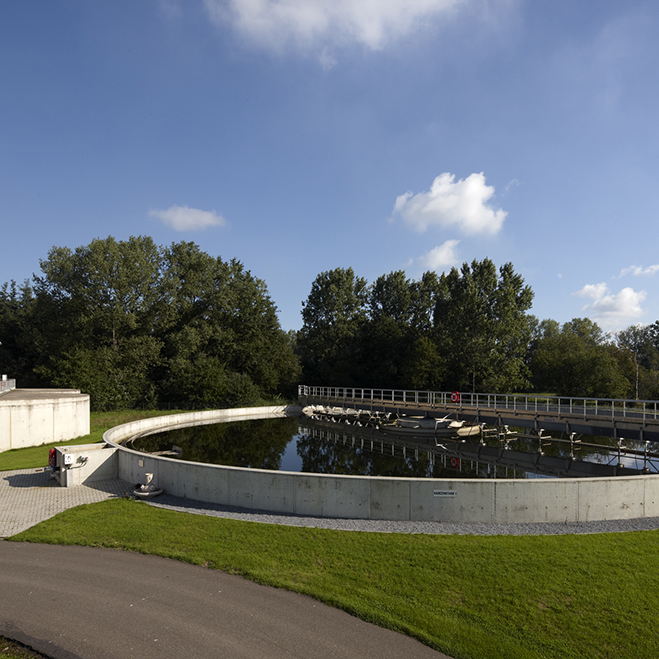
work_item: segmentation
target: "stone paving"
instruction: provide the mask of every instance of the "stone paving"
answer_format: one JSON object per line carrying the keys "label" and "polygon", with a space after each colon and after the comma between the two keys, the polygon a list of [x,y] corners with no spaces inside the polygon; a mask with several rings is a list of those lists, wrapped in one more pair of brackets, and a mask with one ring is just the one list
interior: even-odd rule
{"label": "stone paving", "polygon": [[68,488],[60,487],[48,469],[40,468],[0,472],[0,538],[8,537],[25,530],[68,509],[82,504],[93,503],[112,498],[121,497],[133,489],[129,484],[120,480],[102,481]]}

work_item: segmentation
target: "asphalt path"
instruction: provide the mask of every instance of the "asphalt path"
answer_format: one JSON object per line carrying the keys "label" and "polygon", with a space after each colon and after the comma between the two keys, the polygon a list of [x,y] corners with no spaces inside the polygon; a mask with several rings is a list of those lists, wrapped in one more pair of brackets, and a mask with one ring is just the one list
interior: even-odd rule
{"label": "asphalt path", "polygon": [[302,595],[259,585],[237,576],[168,559],[111,549],[17,543],[0,540],[0,635],[17,640],[54,659],[153,659],[210,658],[289,659],[293,658],[340,659],[448,658],[408,637],[365,622]]}

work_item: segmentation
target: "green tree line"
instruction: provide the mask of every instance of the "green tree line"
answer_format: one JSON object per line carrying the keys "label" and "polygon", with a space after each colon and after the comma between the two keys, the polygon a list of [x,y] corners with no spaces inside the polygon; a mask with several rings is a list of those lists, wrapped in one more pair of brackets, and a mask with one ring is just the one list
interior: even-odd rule
{"label": "green tree line", "polygon": [[12,281],[0,289],[0,330],[3,372],[9,372],[25,387],[49,386],[78,388],[91,395],[93,409],[102,410],[185,402],[197,406],[231,406],[255,403],[264,396],[293,395],[300,376],[299,361],[293,351],[290,338],[280,327],[275,307],[264,282],[252,276],[239,261],[211,257],[193,243],[183,242],[160,248],[148,237],[132,237],[125,242],[108,237],[78,248],[54,247],[40,264],[42,273],[19,287]]}
{"label": "green tree line", "polygon": [[412,281],[402,270],[383,275],[371,284],[347,267],[319,273],[302,305],[302,329],[284,333],[265,283],[251,275],[239,261],[212,257],[189,241],[164,247],[143,236],[121,241],[108,237],[77,248],[54,247],[40,264],[42,272],[20,286],[12,281],[0,287],[0,368],[25,387],[71,387],[90,393],[94,410],[160,406],[169,403],[211,407],[245,405],[278,395],[293,397],[296,384],[508,393],[530,391],[570,396],[659,399],[659,321],[647,326],[632,326],[611,337],[589,319],[576,318],[562,325],[550,319],[540,321],[530,313],[534,293],[509,262],[497,269],[491,260],[472,261],[441,275],[431,271]]}
{"label": "green tree line", "polygon": [[659,321],[647,326],[633,326],[609,336],[594,322],[585,318],[576,318],[562,325],[551,319],[540,321],[530,313],[534,294],[509,262],[498,269],[489,259],[465,264],[439,276],[429,270],[417,281],[409,280],[402,270],[383,275],[370,285],[350,268],[327,271],[317,275],[302,309],[303,325],[297,336],[297,350],[301,357],[305,384],[377,388],[505,393],[526,391],[580,397],[659,399]]}

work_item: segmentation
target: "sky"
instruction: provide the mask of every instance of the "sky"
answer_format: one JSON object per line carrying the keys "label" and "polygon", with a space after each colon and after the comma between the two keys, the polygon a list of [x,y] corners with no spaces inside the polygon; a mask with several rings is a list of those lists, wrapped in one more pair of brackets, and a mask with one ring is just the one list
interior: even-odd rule
{"label": "sky", "polygon": [[301,328],[301,308],[318,273],[349,267],[370,282],[397,269],[416,281],[427,270],[443,271],[489,257],[498,267],[510,261],[535,293],[532,314],[561,322],[588,316],[608,332],[659,319],[659,243],[657,219],[659,166],[659,4],[654,0],[553,0],[155,0],[99,2],[84,0],[0,0],[0,283],[30,279],[53,246],[84,246],[95,238],[149,235],[160,245],[192,240],[210,255],[240,260],[253,275],[265,281],[284,330]]}

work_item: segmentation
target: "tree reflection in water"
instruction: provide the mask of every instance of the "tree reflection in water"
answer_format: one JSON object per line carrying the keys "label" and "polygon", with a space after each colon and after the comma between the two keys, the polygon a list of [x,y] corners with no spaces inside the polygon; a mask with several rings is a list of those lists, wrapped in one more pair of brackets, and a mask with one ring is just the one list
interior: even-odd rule
{"label": "tree reflection in water", "polygon": [[[299,418],[287,417],[231,422],[177,429],[136,439],[132,448],[149,452],[170,451],[174,445],[182,448],[182,460],[222,465],[278,470],[283,468],[307,473],[426,478],[534,478],[529,464],[497,464],[456,452],[446,453],[433,444],[395,441],[373,429],[359,429],[339,424],[330,427],[305,418],[302,426]],[[577,461],[607,463],[618,460],[611,439],[580,435],[583,443],[556,443],[537,437],[519,437],[509,443],[509,447],[528,455],[537,455],[540,450],[547,456],[569,458],[571,453]],[[498,440],[485,438],[484,445],[503,446]],[[640,450],[642,443],[625,441],[627,445],[638,445]],[[290,461],[296,451],[300,459]],[[656,465],[650,465],[652,472],[657,473]],[[478,443],[479,438],[473,438],[474,445]],[[602,446],[587,446],[588,442]],[[514,451],[505,451],[510,457]]]}
{"label": "tree reflection in water", "polygon": [[[364,437],[363,448],[360,435],[356,435],[323,431],[322,436],[313,436],[309,432],[300,434],[297,443],[297,451],[302,459],[302,471],[313,473],[421,478],[525,478],[529,476],[524,469],[503,468],[495,469],[490,464],[468,460],[459,460],[453,468],[444,465],[444,456],[441,451],[428,452],[431,447],[412,443],[393,443],[382,435],[380,439],[372,436]],[[450,464],[450,459],[447,455],[446,465]]]}
{"label": "tree reflection in water", "polygon": [[182,448],[182,460],[225,465],[276,470],[280,469],[282,457],[287,445],[298,428],[298,420],[292,417],[250,420],[190,427],[172,430],[136,439],[132,448],[150,453],[171,450],[173,445]]}
{"label": "tree reflection in water", "polygon": [[427,447],[410,444],[404,449],[399,442],[392,448],[392,443],[382,436],[374,441],[371,451],[371,438],[364,439],[363,449],[360,436],[347,435],[344,443],[344,433],[323,432],[323,437],[314,436],[305,428],[300,427],[298,418],[288,417],[230,422],[176,429],[136,439],[131,448],[152,453],[170,451],[174,445],[182,449],[181,460],[232,466],[278,470],[282,468],[282,460],[287,448],[296,450],[301,462],[300,471],[308,473],[401,477],[436,478],[513,477],[522,478],[527,476],[523,470],[493,470],[489,464],[476,465],[464,459],[457,468],[444,467],[441,455],[437,453],[430,458]]}

